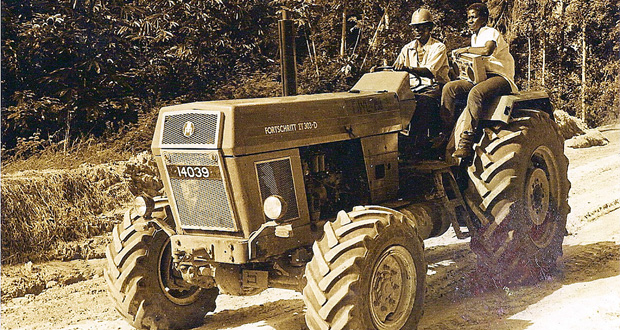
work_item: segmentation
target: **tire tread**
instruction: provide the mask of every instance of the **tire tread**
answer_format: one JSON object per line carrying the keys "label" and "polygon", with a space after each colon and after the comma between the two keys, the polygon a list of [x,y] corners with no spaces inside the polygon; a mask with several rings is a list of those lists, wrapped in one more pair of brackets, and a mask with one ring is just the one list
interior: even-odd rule
{"label": "tire tread", "polygon": [[[358,307],[350,297],[358,295],[362,265],[365,257],[369,252],[369,247],[378,236],[380,231],[395,222],[405,223],[403,217],[395,217],[393,213],[384,208],[364,207],[356,207],[353,211],[348,213],[341,211],[333,222],[327,222],[324,226],[324,235],[322,239],[314,243],[312,248],[314,253],[312,260],[306,265],[305,276],[307,283],[303,291],[303,298],[307,308],[306,317],[306,323],[311,330],[357,329],[364,329],[357,311]],[[421,246],[421,239],[415,234],[417,243]]]}
{"label": "tire tread", "polygon": [[567,201],[570,184],[567,177],[568,160],[563,151],[564,140],[559,133],[559,128],[547,113],[534,110],[519,110],[507,125],[484,129],[485,133],[476,147],[476,156],[472,164],[467,170],[470,181],[465,196],[468,205],[472,211],[480,220],[481,226],[473,231],[471,247],[478,256],[478,266],[495,283],[515,283],[528,277],[518,269],[525,269],[543,259],[550,262],[546,265],[535,265],[541,269],[549,269],[561,253],[561,245],[564,229],[553,231],[549,246],[540,250],[526,241],[530,237],[519,226],[524,216],[522,208],[526,172],[532,152],[540,146],[545,146],[552,154],[553,162],[554,170],[557,174],[557,227],[565,227],[569,208]]}

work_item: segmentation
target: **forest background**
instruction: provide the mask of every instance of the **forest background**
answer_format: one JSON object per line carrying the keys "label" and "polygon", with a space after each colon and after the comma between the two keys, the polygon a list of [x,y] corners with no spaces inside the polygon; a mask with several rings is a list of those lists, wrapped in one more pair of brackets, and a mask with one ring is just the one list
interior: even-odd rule
{"label": "forest background", "polygon": [[[298,91],[303,94],[348,90],[372,65],[393,61],[403,45],[411,41],[410,16],[421,5],[431,10],[437,23],[432,35],[445,42],[449,50],[469,44],[469,34],[465,22],[466,8],[475,0],[359,0],[355,1],[225,0],[2,0],[1,123],[2,127],[1,264],[58,259],[101,258],[113,224],[123,218],[121,212],[137,194],[157,195],[162,185],[148,153],[159,108],[165,105],[204,100],[274,96],[281,95],[277,24],[283,8],[289,9],[296,28]],[[615,121],[620,117],[620,14],[616,0],[488,0],[492,24],[504,33],[516,62],[516,81],[521,89],[545,89],[550,95],[555,108],[583,118],[591,127]]]}
{"label": "forest background", "polygon": [[[298,80],[298,91],[303,94],[347,90],[369,68],[385,59],[391,64],[402,46],[411,41],[410,14],[421,5],[431,10],[437,23],[432,35],[445,43],[449,50],[468,44],[469,36],[465,22],[466,8],[474,0],[359,0],[355,1],[173,0],[2,0],[2,161],[9,162],[29,157],[50,148],[70,152],[76,143],[102,141],[120,150],[135,152],[148,150],[158,109],[167,104],[204,100],[274,96],[281,95],[277,24],[283,8],[290,10],[295,21]],[[620,117],[620,13],[616,0],[488,0],[492,24],[504,33],[516,62],[516,81],[521,89],[544,89],[550,94],[554,107],[580,117],[592,127],[614,121]]]}

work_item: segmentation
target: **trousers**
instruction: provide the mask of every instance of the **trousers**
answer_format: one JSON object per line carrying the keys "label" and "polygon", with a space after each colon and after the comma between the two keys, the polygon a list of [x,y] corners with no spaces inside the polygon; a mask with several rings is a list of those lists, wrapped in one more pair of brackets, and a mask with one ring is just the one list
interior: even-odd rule
{"label": "trousers", "polygon": [[456,104],[457,98],[467,95],[467,104],[465,109],[459,120],[459,126],[463,126],[461,131],[472,131],[476,126],[479,119],[483,114],[482,112],[486,103],[493,101],[497,96],[511,94],[511,88],[509,83],[504,77],[493,75],[487,79],[475,85],[469,81],[463,80],[452,81],[446,84],[442,91],[440,110],[440,115],[444,125],[449,125],[450,129],[455,124],[454,120],[456,109]]}
{"label": "trousers", "polygon": [[[451,81],[443,87],[440,108],[440,113],[444,127],[449,124],[448,134],[452,131],[452,127],[454,127],[453,133],[450,137],[446,150],[446,160],[456,165],[459,162],[451,156],[453,152],[459,144],[461,133],[465,131],[473,132],[477,124],[480,117],[484,115],[483,110],[486,104],[494,100],[497,96],[504,95],[511,93],[511,88],[509,83],[504,77],[493,75],[484,81],[476,85],[468,81],[464,80]],[[460,115],[455,124],[456,107],[457,99],[467,96],[467,101],[465,109]]]}

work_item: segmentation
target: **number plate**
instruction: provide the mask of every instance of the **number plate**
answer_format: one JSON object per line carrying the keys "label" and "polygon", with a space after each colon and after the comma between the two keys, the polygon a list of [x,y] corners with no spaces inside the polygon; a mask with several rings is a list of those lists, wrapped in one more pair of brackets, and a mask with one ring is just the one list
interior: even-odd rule
{"label": "number plate", "polygon": [[167,167],[170,178],[190,179],[221,179],[221,175],[220,170],[218,166],[205,166],[183,165],[168,165]]}

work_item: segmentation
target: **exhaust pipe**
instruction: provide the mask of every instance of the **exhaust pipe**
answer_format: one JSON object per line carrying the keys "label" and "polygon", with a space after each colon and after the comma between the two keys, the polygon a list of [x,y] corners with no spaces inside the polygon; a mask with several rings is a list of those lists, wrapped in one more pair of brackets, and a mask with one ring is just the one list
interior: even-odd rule
{"label": "exhaust pipe", "polygon": [[282,83],[283,96],[297,95],[296,76],[296,55],[295,38],[293,20],[288,19],[288,11],[284,8],[282,11],[282,19],[278,21],[279,41],[280,59]]}

